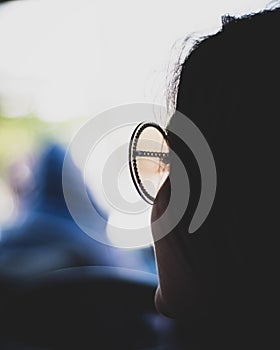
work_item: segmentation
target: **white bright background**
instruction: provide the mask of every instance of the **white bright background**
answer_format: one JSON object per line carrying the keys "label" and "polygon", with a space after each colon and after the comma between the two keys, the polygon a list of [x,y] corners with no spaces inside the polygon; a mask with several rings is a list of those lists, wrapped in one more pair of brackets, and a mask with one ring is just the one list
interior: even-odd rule
{"label": "white bright background", "polygon": [[[11,117],[18,117],[32,113],[46,121],[58,122],[80,117],[81,122],[109,108],[122,104],[141,102],[164,104],[164,96],[168,66],[179,52],[181,40],[191,33],[209,33],[217,30],[221,25],[221,16],[225,14],[238,15],[257,11],[265,7],[269,1],[261,0],[201,0],[197,1],[183,0],[133,0],[27,0],[13,2],[0,6],[0,84],[1,114]],[[111,213],[111,217],[116,219],[116,213]],[[116,237],[111,240],[116,243]]]}
{"label": "white bright background", "polygon": [[211,31],[220,26],[222,14],[239,14],[255,11],[266,6],[267,0],[202,0],[198,1],[182,0],[163,1],[158,0],[26,0],[13,2],[0,6],[0,94],[4,100],[2,104],[2,114],[12,116],[20,116],[32,111],[45,120],[55,121],[83,116],[87,117],[115,105],[140,101],[161,103],[165,85],[165,79],[174,43],[195,31]]}

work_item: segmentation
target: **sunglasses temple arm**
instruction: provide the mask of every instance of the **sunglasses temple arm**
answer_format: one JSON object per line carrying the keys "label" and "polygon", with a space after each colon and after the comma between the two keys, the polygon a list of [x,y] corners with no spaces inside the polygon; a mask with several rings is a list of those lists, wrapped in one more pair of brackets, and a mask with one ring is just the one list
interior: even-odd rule
{"label": "sunglasses temple arm", "polygon": [[162,152],[146,151],[134,151],[133,154],[134,157],[151,157],[160,158],[162,160],[167,160],[169,156],[170,155],[166,152]]}

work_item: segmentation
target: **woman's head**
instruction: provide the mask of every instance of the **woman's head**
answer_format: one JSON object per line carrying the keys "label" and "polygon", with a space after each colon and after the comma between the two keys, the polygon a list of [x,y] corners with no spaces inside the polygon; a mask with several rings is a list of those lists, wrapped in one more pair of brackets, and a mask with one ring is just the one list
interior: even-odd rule
{"label": "woman's head", "polygon": [[[217,173],[217,190],[215,200],[209,215],[199,230],[189,237],[193,242],[199,241],[201,237],[207,237],[209,244],[205,251],[205,260],[215,260],[214,265],[218,266],[217,279],[226,283],[221,277],[226,275],[229,281],[233,279],[233,274],[246,273],[244,267],[260,261],[259,256],[264,253],[264,245],[274,239],[274,232],[277,225],[277,208],[274,199],[279,188],[278,151],[279,86],[280,76],[279,65],[280,59],[279,46],[280,8],[240,18],[225,17],[222,29],[216,34],[205,38],[197,43],[181,67],[178,88],[176,109],[196,124],[206,139],[212,151],[215,161]],[[196,209],[201,190],[199,166],[187,146],[180,141],[174,134],[170,134],[170,146],[183,162],[190,179],[190,198],[188,208],[182,220],[173,232],[178,236],[187,234],[188,225]],[[159,193],[153,209],[153,221],[159,216],[165,208],[170,189],[167,181]],[[176,112],[169,122],[169,129],[177,123]],[[208,271],[204,270],[205,276],[208,280]],[[153,229],[155,236],[157,229],[155,225]],[[189,260],[194,267],[196,262]]]}

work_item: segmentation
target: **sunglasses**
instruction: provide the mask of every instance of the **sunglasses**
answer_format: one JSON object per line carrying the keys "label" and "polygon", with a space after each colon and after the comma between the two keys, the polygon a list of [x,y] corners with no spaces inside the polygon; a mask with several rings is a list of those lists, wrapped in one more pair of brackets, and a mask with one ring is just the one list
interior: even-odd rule
{"label": "sunglasses", "polygon": [[152,204],[155,202],[156,195],[166,179],[168,177],[170,168],[169,157],[169,149],[166,131],[157,124],[150,122],[143,122],[136,127],[133,132],[130,140],[129,149],[129,163],[130,173],[134,184],[139,194],[147,203]]}

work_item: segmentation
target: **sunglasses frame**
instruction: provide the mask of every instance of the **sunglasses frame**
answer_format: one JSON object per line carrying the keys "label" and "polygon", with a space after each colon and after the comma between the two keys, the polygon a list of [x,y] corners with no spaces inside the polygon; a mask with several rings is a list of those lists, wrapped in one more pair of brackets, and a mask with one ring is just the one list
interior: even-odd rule
{"label": "sunglasses frame", "polygon": [[169,145],[167,135],[167,133],[162,127],[157,124],[153,122],[142,122],[137,125],[132,134],[129,145],[129,166],[131,177],[137,191],[142,198],[149,204],[153,205],[156,199],[148,193],[143,185],[139,175],[136,163],[136,156],[151,157],[157,157],[160,155],[164,162],[168,162],[168,153],[160,152],[136,151],[137,145],[139,138],[140,134],[148,127],[153,127],[157,129],[161,134],[168,147]]}

